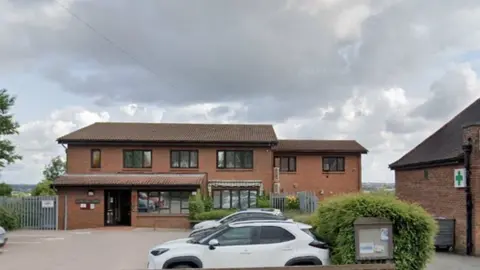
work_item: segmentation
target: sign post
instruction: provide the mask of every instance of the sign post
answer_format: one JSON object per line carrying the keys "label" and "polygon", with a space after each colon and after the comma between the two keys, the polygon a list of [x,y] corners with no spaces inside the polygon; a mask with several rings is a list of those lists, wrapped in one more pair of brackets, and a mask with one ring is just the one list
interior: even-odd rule
{"label": "sign post", "polygon": [[463,169],[455,169],[454,172],[454,187],[457,188],[465,188],[466,186],[466,172],[465,168],[461,168]]}

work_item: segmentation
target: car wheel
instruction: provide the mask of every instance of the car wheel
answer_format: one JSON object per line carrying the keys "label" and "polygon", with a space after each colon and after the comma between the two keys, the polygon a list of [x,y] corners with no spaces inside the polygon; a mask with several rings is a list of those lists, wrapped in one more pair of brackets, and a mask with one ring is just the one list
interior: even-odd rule
{"label": "car wheel", "polygon": [[185,268],[185,269],[190,268],[194,268],[190,265],[186,264],[179,264],[177,265],[173,265],[175,266],[171,267],[172,269]]}

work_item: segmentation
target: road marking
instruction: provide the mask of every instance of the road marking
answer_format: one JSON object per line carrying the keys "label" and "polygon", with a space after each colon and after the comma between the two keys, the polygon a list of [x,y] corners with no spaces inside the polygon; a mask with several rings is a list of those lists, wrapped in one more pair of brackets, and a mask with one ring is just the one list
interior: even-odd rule
{"label": "road marking", "polygon": [[45,238],[44,240],[50,241],[63,240],[65,239],[63,238],[58,237],[56,238]]}
{"label": "road marking", "polygon": [[33,242],[34,241],[28,242],[17,242],[9,241],[8,244],[39,244],[42,243],[37,241]]}
{"label": "road marking", "polygon": [[79,235],[86,234],[91,234],[91,232],[90,231],[86,231],[84,232],[73,232],[73,234],[81,234]]}
{"label": "road marking", "polygon": [[55,235],[30,235],[26,234],[28,235],[14,234],[9,234],[10,237],[25,237],[42,238],[55,237]]}

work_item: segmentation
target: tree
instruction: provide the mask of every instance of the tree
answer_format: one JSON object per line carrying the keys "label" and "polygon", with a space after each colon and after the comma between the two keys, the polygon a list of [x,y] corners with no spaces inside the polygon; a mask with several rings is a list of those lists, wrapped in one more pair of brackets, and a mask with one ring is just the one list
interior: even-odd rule
{"label": "tree", "polygon": [[17,135],[19,126],[18,122],[14,121],[13,116],[10,112],[15,103],[16,97],[12,96],[8,94],[6,89],[1,89],[0,92],[0,157],[0,168],[4,168],[6,165],[13,164],[16,160],[20,160],[23,158],[15,152],[15,147],[12,142],[5,137],[12,135]]}
{"label": "tree", "polygon": [[12,194],[12,187],[4,182],[3,182],[1,183],[0,184],[0,196],[11,196]]}
{"label": "tree", "polygon": [[62,160],[60,156],[57,156],[52,159],[49,164],[44,167],[43,173],[44,179],[36,185],[32,192],[31,191],[32,196],[43,196],[54,195],[57,193],[53,190],[51,186],[54,180],[65,173],[66,167],[66,162]]}

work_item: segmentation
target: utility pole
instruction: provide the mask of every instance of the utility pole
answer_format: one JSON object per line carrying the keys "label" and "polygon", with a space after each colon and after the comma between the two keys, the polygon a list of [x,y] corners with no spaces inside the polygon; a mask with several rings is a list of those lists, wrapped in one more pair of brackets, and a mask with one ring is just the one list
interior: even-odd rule
{"label": "utility pole", "polygon": [[465,176],[465,180],[466,188],[465,186],[466,202],[466,240],[467,244],[466,251],[467,255],[472,255],[473,251],[473,226],[472,222],[473,218],[473,207],[471,187],[471,158],[472,148],[471,139],[469,138],[467,143],[462,146],[464,153]]}

